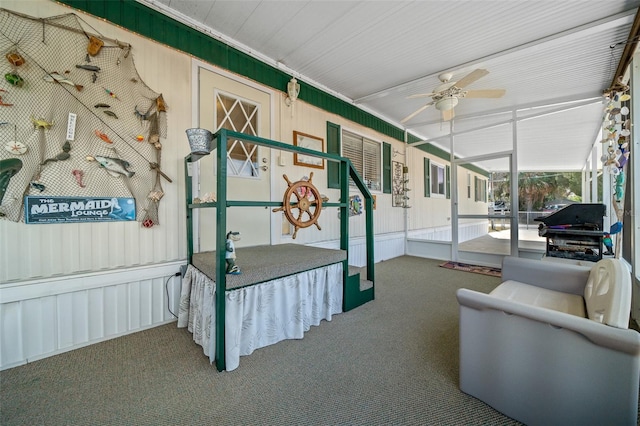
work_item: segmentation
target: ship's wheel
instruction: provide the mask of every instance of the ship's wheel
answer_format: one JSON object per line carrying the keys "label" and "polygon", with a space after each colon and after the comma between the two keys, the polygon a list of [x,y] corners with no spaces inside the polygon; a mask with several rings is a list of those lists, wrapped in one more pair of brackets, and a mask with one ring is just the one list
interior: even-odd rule
{"label": "ship's wheel", "polygon": [[313,172],[311,172],[308,180],[302,180],[292,183],[288,178],[286,174],[282,176],[286,181],[288,185],[283,197],[283,206],[272,210],[274,212],[283,211],[287,219],[295,228],[292,238],[296,238],[298,229],[315,225],[319,231],[321,228],[317,222],[321,212],[322,206],[322,198],[318,190],[312,183]]}

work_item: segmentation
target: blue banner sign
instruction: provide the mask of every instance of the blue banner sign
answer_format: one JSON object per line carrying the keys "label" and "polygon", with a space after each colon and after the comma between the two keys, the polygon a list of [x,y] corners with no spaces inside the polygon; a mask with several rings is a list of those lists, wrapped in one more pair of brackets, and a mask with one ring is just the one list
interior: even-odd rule
{"label": "blue banner sign", "polygon": [[25,196],[25,220],[26,224],[95,222],[116,221],[136,221],[136,216],[135,198],[89,197],[49,197]]}

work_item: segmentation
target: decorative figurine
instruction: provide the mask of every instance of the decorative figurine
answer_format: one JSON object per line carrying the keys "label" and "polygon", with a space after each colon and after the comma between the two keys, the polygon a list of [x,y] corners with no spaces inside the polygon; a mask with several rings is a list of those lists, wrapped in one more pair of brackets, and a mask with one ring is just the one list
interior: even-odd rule
{"label": "decorative figurine", "polygon": [[240,240],[240,232],[229,231],[226,236],[226,274],[239,275],[241,272],[239,268],[235,263],[236,259],[236,255],[234,242]]}
{"label": "decorative figurine", "polygon": [[603,238],[603,243],[606,248],[606,250],[604,254],[609,255],[614,255],[613,248],[613,243],[611,237],[609,233],[605,233],[604,237]]}

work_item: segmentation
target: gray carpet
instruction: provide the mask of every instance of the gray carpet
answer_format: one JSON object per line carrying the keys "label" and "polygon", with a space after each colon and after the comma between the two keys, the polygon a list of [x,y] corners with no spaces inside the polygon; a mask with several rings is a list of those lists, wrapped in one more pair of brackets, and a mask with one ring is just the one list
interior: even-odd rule
{"label": "gray carpet", "polygon": [[126,336],[0,372],[0,425],[201,425],[510,425],[519,424],[458,390],[458,307],[455,295],[456,288],[465,287],[488,292],[499,283],[499,278],[441,268],[438,261],[405,256],[376,264],[376,299],[349,312],[337,315],[306,333],[304,339],[284,341],[241,358],[240,367],[232,372],[217,372],[185,329],[177,329],[175,323]]}

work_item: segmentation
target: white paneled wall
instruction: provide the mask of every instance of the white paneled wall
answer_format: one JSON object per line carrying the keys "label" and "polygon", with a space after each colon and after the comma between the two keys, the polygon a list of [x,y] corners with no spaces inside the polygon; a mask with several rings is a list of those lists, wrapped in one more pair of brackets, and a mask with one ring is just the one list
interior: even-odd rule
{"label": "white paneled wall", "polygon": [[[374,246],[374,251],[375,263],[397,257],[405,254],[405,236],[404,232],[399,233],[381,234],[375,235]],[[362,237],[350,238],[349,245],[349,256],[348,261],[349,265],[360,267],[366,266],[366,239]],[[333,249],[339,249],[339,240],[333,240],[307,244],[310,246]]]}
{"label": "white paneled wall", "polygon": [[10,368],[49,356],[173,321],[175,317],[168,310],[177,313],[180,293],[180,277],[174,274],[179,271],[180,262],[125,269],[111,272],[84,274],[60,278],[37,280],[0,286],[0,369]]}
{"label": "white paneled wall", "polygon": [[[451,226],[444,226],[440,227],[437,227],[408,231],[408,237],[414,239],[419,239],[439,241],[451,241],[452,231]],[[486,220],[481,220],[476,222],[470,223],[459,224],[458,233],[458,242],[463,242],[478,238],[488,233],[488,224]]]}

